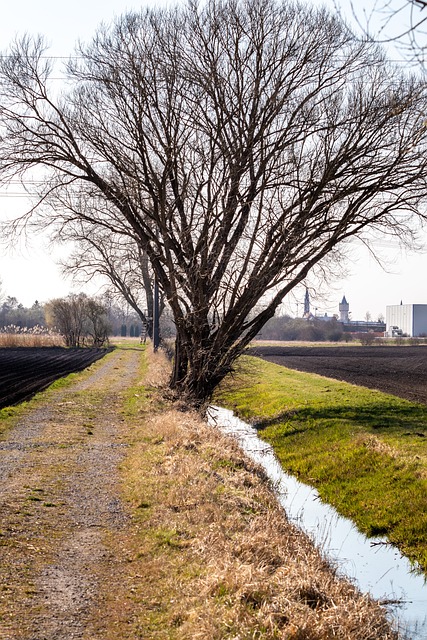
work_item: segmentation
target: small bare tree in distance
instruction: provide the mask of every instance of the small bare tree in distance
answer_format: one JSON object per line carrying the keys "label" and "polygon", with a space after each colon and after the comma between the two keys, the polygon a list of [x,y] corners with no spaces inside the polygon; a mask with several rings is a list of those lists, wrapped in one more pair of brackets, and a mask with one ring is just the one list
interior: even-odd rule
{"label": "small bare tree in distance", "polygon": [[277,0],[210,0],[168,10],[156,9],[123,15],[112,27],[101,27],[90,45],[81,47],[67,65],[69,92],[58,97],[50,89],[51,65],[41,40],[26,37],[14,44],[0,62],[0,175],[3,182],[20,175],[23,180],[38,166],[45,169],[45,184],[34,203],[45,204],[52,195],[63,203],[63,210],[45,207],[44,215],[53,222],[75,217],[117,234],[130,235],[149,258],[174,317],[177,333],[171,387],[197,407],[202,407],[238,357],[290,291],[320,262],[336,254],[342,243],[371,226],[402,234],[411,215],[423,213],[426,194],[426,93],[424,83],[394,70],[376,44],[358,41],[339,17],[322,8]]}
{"label": "small bare tree in distance", "polygon": [[[62,224],[55,235],[57,242],[72,242],[74,246],[72,254],[65,260],[61,262],[62,268],[64,273],[73,277],[75,283],[86,284],[96,276],[100,274],[110,285],[109,294],[112,299],[123,300],[134,310],[143,324],[147,327],[148,335],[152,338],[153,302],[153,274],[147,254],[129,235],[115,234],[101,226],[97,227],[92,223],[88,223],[79,219],[67,225]],[[160,299],[160,313],[164,308],[164,300]]]}
{"label": "small bare tree in distance", "polygon": [[46,315],[49,324],[55,326],[63,336],[67,347],[81,347],[85,346],[102,347],[108,343],[108,335],[109,329],[105,307],[97,300],[82,293],[80,294],[71,294],[65,298],[53,299],[46,304]]}

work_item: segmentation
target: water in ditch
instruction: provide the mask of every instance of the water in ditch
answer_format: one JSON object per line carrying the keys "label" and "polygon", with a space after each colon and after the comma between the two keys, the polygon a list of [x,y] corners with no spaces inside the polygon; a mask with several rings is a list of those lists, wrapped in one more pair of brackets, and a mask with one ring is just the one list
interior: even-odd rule
{"label": "water in ditch", "polygon": [[210,424],[218,426],[222,431],[235,437],[247,455],[262,466],[275,486],[279,500],[285,510],[290,521],[294,522],[309,535],[322,550],[339,568],[341,573],[351,579],[362,592],[369,592],[375,599],[385,602],[388,610],[405,638],[412,640],[427,640],[427,584],[424,576],[412,570],[409,561],[383,539],[377,538],[367,538],[358,531],[352,521],[342,517],[330,506],[321,502],[316,490],[301,483],[283,471],[270,445],[260,439],[255,429],[238,418],[229,410],[213,406],[209,408],[208,419]]}

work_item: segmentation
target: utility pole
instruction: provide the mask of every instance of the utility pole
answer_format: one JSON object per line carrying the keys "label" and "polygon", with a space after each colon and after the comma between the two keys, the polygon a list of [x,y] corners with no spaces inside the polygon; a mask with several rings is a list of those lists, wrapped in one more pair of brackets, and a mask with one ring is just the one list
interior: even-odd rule
{"label": "utility pole", "polygon": [[157,352],[160,342],[159,314],[159,289],[157,276],[155,274],[154,280],[153,303],[153,348],[154,352]]}

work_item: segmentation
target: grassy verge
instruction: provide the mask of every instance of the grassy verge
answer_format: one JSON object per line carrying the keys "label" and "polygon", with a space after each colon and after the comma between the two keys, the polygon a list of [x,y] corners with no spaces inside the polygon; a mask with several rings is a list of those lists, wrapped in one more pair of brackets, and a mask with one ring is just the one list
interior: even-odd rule
{"label": "grassy verge", "polygon": [[123,492],[132,512],[133,527],[123,544],[128,550],[129,565],[119,587],[112,595],[107,609],[112,612],[131,596],[133,613],[127,624],[128,634],[119,637],[168,639],[247,639],[328,640],[334,638],[357,640],[384,640],[394,638],[381,609],[367,597],[359,594],[353,585],[338,578],[333,568],[323,560],[306,536],[287,521],[260,469],[243,456],[234,441],[208,426],[196,414],[180,411],[164,397],[161,388],[167,374],[161,354],[151,355],[148,362],[142,362],[141,381],[128,391],[123,413],[130,436],[131,449],[121,468]]}
{"label": "grassy verge", "polygon": [[256,425],[262,438],[271,443],[285,469],[303,481],[316,487],[322,499],[334,505],[341,514],[351,518],[367,536],[385,536],[413,561],[427,571],[427,407],[374,391],[315,375],[294,371],[254,358],[243,358],[238,373],[228,379],[218,394],[216,402],[226,406]]}

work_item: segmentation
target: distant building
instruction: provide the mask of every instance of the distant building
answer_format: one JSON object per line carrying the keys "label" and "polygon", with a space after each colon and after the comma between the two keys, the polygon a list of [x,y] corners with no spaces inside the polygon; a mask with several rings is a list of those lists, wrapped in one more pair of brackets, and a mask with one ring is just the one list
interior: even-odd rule
{"label": "distant building", "polygon": [[303,317],[308,319],[311,315],[310,306],[310,298],[308,288],[306,288],[304,302],[304,312]]}
{"label": "distant building", "polygon": [[389,337],[403,336],[416,337],[427,335],[427,304],[402,304],[398,305],[386,306],[386,335]]}
{"label": "distant building", "polygon": [[380,321],[353,321],[351,320],[347,323],[342,323],[343,331],[354,334],[365,333],[369,333],[373,334],[377,337],[383,337],[385,332],[386,324]]}
{"label": "distant building", "polygon": [[372,334],[375,336],[382,337],[386,327],[385,323],[379,320],[378,321],[360,320],[350,320],[349,316],[350,312],[349,313],[350,306],[344,295],[340,304],[339,302],[339,310],[340,318],[339,320],[342,326],[344,332],[355,334],[363,334],[367,333]]}
{"label": "distant building", "polygon": [[[308,289],[306,287],[304,302],[304,309],[303,318],[312,321],[336,321],[341,324],[343,331],[347,333],[369,333],[379,337],[384,335],[386,328],[386,323],[380,320],[376,321],[362,320],[350,320],[350,306],[344,294],[339,306],[339,315],[328,316],[328,314],[320,315],[317,314],[317,307],[314,315],[311,311],[311,303]],[[425,306],[427,309],[427,305],[419,305],[417,306]],[[427,326],[425,330],[427,334]]]}
{"label": "distant building", "polygon": [[349,321],[349,304],[346,299],[345,294],[340,304],[339,305],[340,322],[344,323],[348,323]]}

